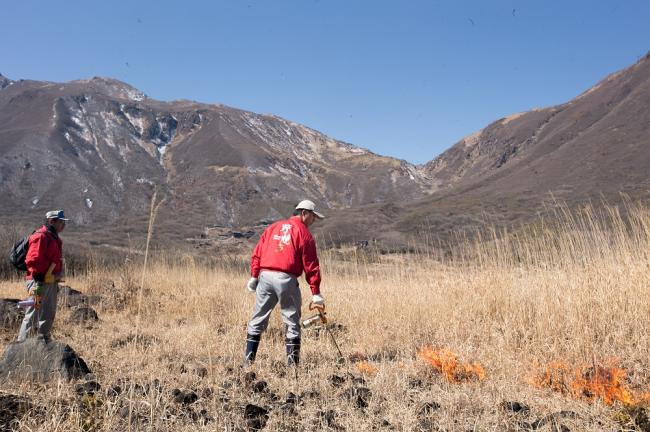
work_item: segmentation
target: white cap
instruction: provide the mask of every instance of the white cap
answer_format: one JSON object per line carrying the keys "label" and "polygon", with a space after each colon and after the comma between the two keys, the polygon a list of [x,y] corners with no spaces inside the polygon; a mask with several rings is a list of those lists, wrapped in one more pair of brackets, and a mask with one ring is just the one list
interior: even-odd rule
{"label": "white cap", "polygon": [[67,221],[70,219],[65,218],[64,209],[60,209],[60,210],[47,211],[45,218],[48,219],[57,219],[65,221]]}
{"label": "white cap", "polygon": [[314,213],[319,219],[323,219],[325,216],[321,213],[317,211],[316,212],[316,207],[314,203],[312,201],[308,200],[303,200],[296,206],[296,210],[308,210]]}

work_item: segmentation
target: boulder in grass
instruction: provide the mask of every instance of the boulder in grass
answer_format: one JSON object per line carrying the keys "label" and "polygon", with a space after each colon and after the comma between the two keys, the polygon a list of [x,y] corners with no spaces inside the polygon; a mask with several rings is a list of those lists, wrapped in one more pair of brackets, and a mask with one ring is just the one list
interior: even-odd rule
{"label": "boulder in grass", "polygon": [[24,312],[17,306],[19,300],[15,299],[0,299],[0,327],[7,330],[18,330],[22,321],[24,316]]}
{"label": "boulder in grass", "polygon": [[83,305],[89,304],[89,298],[83,293],[68,286],[60,285],[58,292],[58,305],[68,307],[68,308]]}
{"label": "boulder in grass", "polygon": [[262,430],[265,426],[269,418],[269,410],[263,407],[255,405],[249,403],[246,406],[244,412],[244,417],[248,430]]}
{"label": "boulder in grass", "polygon": [[185,405],[190,405],[197,401],[199,397],[196,392],[192,390],[178,389],[172,389],[172,395],[175,402]]}
{"label": "boulder in grass", "polygon": [[5,378],[47,381],[54,373],[68,380],[84,377],[90,370],[83,359],[77,355],[69,345],[53,340],[46,342],[39,338],[29,338],[23,342],[15,342],[8,345],[0,362],[0,377]]}
{"label": "boulder in grass", "polygon": [[90,322],[95,322],[99,320],[97,313],[94,309],[88,306],[82,305],[73,309],[72,313],[70,314],[69,321],[76,324],[84,324]]}

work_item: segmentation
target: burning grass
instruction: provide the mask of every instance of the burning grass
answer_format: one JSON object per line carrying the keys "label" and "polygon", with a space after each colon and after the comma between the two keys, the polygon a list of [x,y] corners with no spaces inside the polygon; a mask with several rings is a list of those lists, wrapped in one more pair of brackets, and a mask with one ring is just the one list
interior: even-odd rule
{"label": "burning grass", "polygon": [[486,379],[486,373],[482,365],[477,362],[461,362],[456,354],[446,349],[435,349],[431,347],[424,347],[418,350],[418,356],[432,367],[434,371],[440,373],[447,381],[457,383],[468,381],[480,381]]}
{"label": "burning grass", "polygon": [[641,405],[650,402],[650,393],[637,392],[629,388],[628,374],[626,370],[617,366],[614,361],[610,361],[606,366],[600,365],[582,366],[578,367],[572,366],[565,362],[555,361],[544,368],[531,379],[532,384],[539,388],[548,388],[556,392],[591,401],[600,400],[607,405],[612,405],[617,402],[627,406]]}

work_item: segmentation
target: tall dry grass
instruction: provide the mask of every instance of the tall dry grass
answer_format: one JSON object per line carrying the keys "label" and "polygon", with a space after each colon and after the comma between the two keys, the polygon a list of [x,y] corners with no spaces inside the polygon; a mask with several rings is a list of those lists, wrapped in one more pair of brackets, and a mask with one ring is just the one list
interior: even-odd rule
{"label": "tall dry grass", "polygon": [[[628,412],[621,405],[607,406],[597,400],[578,399],[532,386],[529,381],[538,366],[559,360],[575,365],[602,364],[613,359],[629,372],[629,389],[650,391],[650,211],[642,205],[630,205],[621,213],[616,207],[588,208],[574,212],[560,208],[555,216],[515,230],[489,230],[452,246],[453,253],[443,259],[430,252],[385,256],[371,249],[342,251],[322,251],[323,291],[335,335],[345,355],[368,359],[364,386],[372,392],[368,408],[359,409],[345,397],[351,375],[362,375],[354,363],[336,364],[337,353],[326,333],[310,329],[303,334],[302,362],[297,380],[284,367],[284,333],[278,314],[274,314],[253,369],[282,403],[290,391],[303,397],[293,416],[267,393],[255,393],[242,382],[244,371],[240,370],[247,321],[255,300],[246,291],[245,257],[231,257],[208,267],[191,256],[151,256],[143,280],[142,262],[128,262],[116,268],[94,268],[88,274],[68,281],[71,286],[103,298],[97,309],[102,321],[89,328],[66,323],[67,310],[57,317],[55,337],[69,343],[85,359],[106,390],[116,384],[132,389],[125,381],[145,385],[160,381],[150,392],[126,391],[115,397],[103,394],[92,400],[76,398],[67,383],[2,385],[2,390],[28,395],[45,405],[47,415],[25,416],[20,425],[26,430],[127,430],[130,417],[132,430],[235,430],[246,426],[243,411],[247,402],[273,409],[265,430],[370,429],[423,430],[525,430],[537,417],[563,410],[575,411],[579,418],[562,420],[570,430],[601,431],[635,427]],[[415,353],[424,345],[452,350],[463,359],[481,362],[488,376],[481,382],[451,383],[436,374]],[[193,389],[202,398],[187,408],[173,401],[171,393],[174,388]],[[532,407],[527,414],[512,414],[498,408],[503,401],[519,401]],[[4,296],[19,296],[22,289],[18,281],[0,284]],[[206,377],[181,372],[197,361],[207,367]],[[334,374],[348,378],[341,388],[332,386],[327,379]],[[422,410],[426,402],[436,402],[442,406],[428,414]],[[310,299],[303,283],[304,304]],[[213,419],[204,426],[201,421],[205,416]]]}

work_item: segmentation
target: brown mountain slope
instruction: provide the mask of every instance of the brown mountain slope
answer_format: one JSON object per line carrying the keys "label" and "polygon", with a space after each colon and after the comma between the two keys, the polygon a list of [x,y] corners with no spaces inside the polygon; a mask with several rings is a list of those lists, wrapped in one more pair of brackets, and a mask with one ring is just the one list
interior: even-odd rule
{"label": "brown mountain slope", "polygon": [[569,199],[582,198],[602,193],[609,195],[620,191],[634,193],[649,187],[647,170],[650,160],[650,54],[631,67],[611,75],[572,101],[559,106],[520,114],[499,120],[478,133],[463,140],[425,166],[429,173],[435,180],[449,184],[486,188],[495,192],[543,194],[550,191],[561,197]]}
{"label": "brown mountain slope", "polygon": [[[570,102],[557,106],[518,114],[496,121],[484,129],[467,137],[423,167],[438,189],[430,196],[404,204],[396,202],[364,208],[362,214],[374,214],[373,223],[349,227],[347,221],[357,219],[355,215],[328,221],[328,230],[347,233],[359,239],[375,238],[390,242],[407,239],[416,242],[428,235],[435,237],[447,237],[455,231],[477,227],[488,222],[500,225],[526,222],[558,201],[573,206],[590,201],[620,202],[622,192],[634,199],[647,199],[650,194],[650,54],[632,66],[609,76]],[[387,217],[384,209],[397,206],[399,210]]]}

